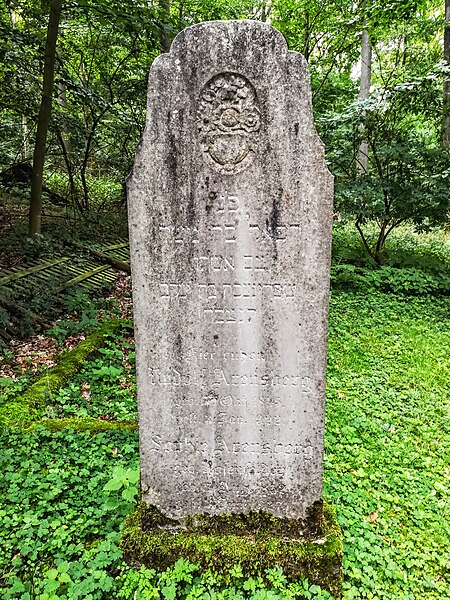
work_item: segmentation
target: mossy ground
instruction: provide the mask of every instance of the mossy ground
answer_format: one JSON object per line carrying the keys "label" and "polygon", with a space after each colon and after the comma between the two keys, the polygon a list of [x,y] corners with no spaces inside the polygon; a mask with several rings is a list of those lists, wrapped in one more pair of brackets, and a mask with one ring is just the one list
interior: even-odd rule
{"label": "mossy ground", "polygon": [[26,431],[33,431],[37,426],[42,426],[51,431],[61,431],[65,429],[69,429],[78,432],[86,432],[97,433],[116,430],[127,431],[136,431],[138,427],[137,421],[108,421],[96,418],[75,418],[53,419],[46,418],[39,421],[35,421],[26,427]]}
{"label": "mossy ground", "polygon": [[181,557],[212,571],[223,578],[225,583],[230,567],[235,564],[240,564],[245,576],[252,576],[262,573],[266,569],[278,565],[282,567],[285,575],[293,580],[306,576],[309,581],[328,590],[337,597],[341,596],[342,576],[342,541],[340,528],[333,507],[327,503],[314,506],[307,519],[278,519],[267,513],[253,512],[247,515],[195,515],[182,522],[168,518],[153,507],[140,503],[135,512],[130,515],[126,521],[121,546],[127,561],[134,566],[143,565],[163,569],[172,565]]}
{"label": "mossy ground", "polygon": [[118,330],[122,322],[118,320],[109,320],[96,331],[90,335],[73,349],[62,356],[57,365],[49,369],[40,377],[22,394],[4,404],[0,410],[0,427],[27,429],[33,429],[39,424],[44,426],[53,431],[69,428],[79,431],[86,431],[97,432],[115,429],[133,430],[137,428],[137,423],[133,421],[111,423],[100,419],[91,418],[79,419],[40,419],[42,409],[55,393],[61,388],[80,370],[84,363],[96,353],[104,344],[108,335]]}

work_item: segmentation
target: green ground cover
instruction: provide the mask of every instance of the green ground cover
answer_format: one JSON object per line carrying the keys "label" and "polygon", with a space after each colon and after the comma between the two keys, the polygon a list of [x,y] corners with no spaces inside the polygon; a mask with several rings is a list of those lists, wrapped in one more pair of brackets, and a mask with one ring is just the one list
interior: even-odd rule
{"label": "green ground cover", "polygon": [[[344,537],[344,599],[425,600],[450,598],[450,453],[450,396],[447,385],[450,378],[450,297],[412,293],[384,293],[370,283],[347,291],[338,285],[331,295],[324,494],[336,506]],[[236,565],[225,591],[213,573],[202,573],[183,562],[168,572],[136,571],[124,566],[118,545],[122,521],[136,501],[138,484],[138,445],[136,432],[109,431],[95,435],[67,430],[52,433],[39,426],[32,434],[4,430],[0,435],[0,595],[8,599],[184,598],[225,599],[329,598],[327,594],[302,582],[289,586],[278,571],[265,574],[265,579],[245,580]],[[55,416],[101,416],[113,419],[135,418],[133,350],[130,334],[123,329],[55,397],[45,410]],[[6,387],[8,399],[22,389],[21,379]]]}
{"label": "green ground cover", "polygon": [[419,598],[450,598],[449,550],[450,546],[450,458],[448,450],[450,441],[450,397],[448,387],[450,376],[450,302],[448,298],[413,298],[374,293],[370,295],[342,293],[332,296],[331,303],[326,435],[325,494],[336,503],[344,538],[344,565],[346,598],[414,599]]}
{"label": "green ground cover", "polygon": [[137,419],[136,388],[134,358],[134,344],[129,330],[116,337],[111,336],[100,350],[97,358],[85,364],[78,374],[74,377],[68,385],[62,388],[47,407],[47,416],[52,418],[83,417],[99,417],[111,420],[130,420]]}

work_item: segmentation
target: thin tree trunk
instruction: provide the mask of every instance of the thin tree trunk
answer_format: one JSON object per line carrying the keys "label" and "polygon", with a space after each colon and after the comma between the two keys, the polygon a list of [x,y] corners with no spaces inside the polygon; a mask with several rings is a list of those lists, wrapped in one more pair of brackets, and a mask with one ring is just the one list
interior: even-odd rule
{"label": "thin tree trunk", "polygon": [[64,81],[60,79],[58,82],[58,97],[57,99],[63,111],[61,129],[57,133],[58,140],[61,146],[64,160],[69,179],[70,191],[70,199],[72,207],[75,209],[76,195],[76,187],[74,177],[74,169],[72,161],[72,148],[69,130],[67,126],[66,118],[67,110],[67,105],[66,86]]}
{"label": "thin tree trunk", "polygon": [[70,157],[67,153],[65,142],[63,138],[63,134],[59,131],[57,131],[57,135],[63,154],[65,164],[69,179],[70,193],[70,197],[71,205],[74,209],[76,208],[77,198],[76,187],[75,182],[72,162]]}
{"label": "thin tree trunk", "polygon": [[21,123],[22,121],[22,144],[21,151],[22,159],[24,160],[28,159],[28,137],[29,135],[27,121],[26,116],[22,114]]}
{"label": "thin tree trunk", "polygon": [[310,34],[310,28],[309,15],[308,11],[305,11],[304,22],[304,35],[303,50],[303,54],[307,62],[309,62],[310,54],[309,48]]}
{"label": "thin tree trunk", "polygon": [[[443,113],[441,137],[441,143],[444,148],[450,148],[450,78],[447,74],[444,79],[443,94]],[[447,65],[450,66],[450,0],[445,0],[445,18],[446,22],[444,32],[444,60]]]}
{"label": "thin tree trunk", "polygon": [[171,41],[170,37],[165,26],[169,20],[170,14],[170,0],[160,0],[159,2],[163,21],[161,25],[160,39],[161,51],[164,52],[170,52]]}
{"label": "thin tree trunk", "polygon": [[374,256],[376,263],[380,266],[383,264],[384,260],[383,254],[383,250],[386,239],[385,230],[386,232],[387,223],[385,219],[381,226],[379,234],[377,239]]}
{"label": "thin tree trunk", "polygon": [[29,217],[29,235],[32,236],[37,233],[40,233],[41,227],[42,197],[42,185],[46,143],[48,129],[51,115],[56,49],[56,44],[61,13],[62,7],[62,0],[51,0],[46,42],[45,49],[43,80],[42,97],[38,120],[35,145],[33,157],[33,167],[31,187],[31,193]]}
{"label": "thin tree trunk", "polygon": [[271,20],[271,0],[264,0],[262,4],[261,13],[261,21],[270,24]]}
{"label": "thin tree trunk", "polygon": [[184,0],[180,0],[179,2],[178,19],[178,25],[177,30],[180,31],[183,29],[184,11]]}
{"label": "thin tree trunk", "polygon": [[[23,113],[21,117],[22,137],[22,141],[20,154],[22,160],[26,160],[28,157],[28,134],[29,136],[27,121],[26,117]],[[12,3],[8,1],[8,6],[9,10],[11,23],[13,28],[13,30],[20,19],[19,13],[14,11]]]}
{"label": "thin tree trunk", "polygon": [[[366,100],[369,98],[371,78],[372,50],[367,29],[364,29],[362,33],[361,58],[361,72],[359,96],[359,100]],[[363,140],[358,148],[357,159],[357,167],[359,174],[366,174],[368,171],[368,144],[367,140]]]}
{"label": "thin tree trunk", "polygon": [[58,82],[58,101],[63,111],[63,116],[61,128],[62,139],[64,144],[64,147],[68,157],[70,158],[72,150],[70,136],[66,120],[67,109],[67,105],[66,86],[64,81],[60,79]]}

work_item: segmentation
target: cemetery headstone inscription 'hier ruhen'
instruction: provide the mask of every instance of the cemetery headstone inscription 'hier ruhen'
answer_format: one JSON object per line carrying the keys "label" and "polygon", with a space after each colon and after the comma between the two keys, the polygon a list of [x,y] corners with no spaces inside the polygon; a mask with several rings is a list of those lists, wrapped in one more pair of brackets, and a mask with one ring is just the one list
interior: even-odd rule
{"label": "cemetery headstone inscription 'hier ruhen'", "polygon": [[309,506],[321,499],[328,294],[332,205],[332,179],[324,163],[324,150],[313,125],[308,69],[303,56],[289,51],[282,35],[268,25],[251,21],[207,22],[187,29],[175,38],[170,52],[155,59],[150,72],[147,123],[129,186],[130,233],[134,291],[142,487],[144,500],[175,519],[198,513],[218,514],[261,510],[292,518],[304,517]]}

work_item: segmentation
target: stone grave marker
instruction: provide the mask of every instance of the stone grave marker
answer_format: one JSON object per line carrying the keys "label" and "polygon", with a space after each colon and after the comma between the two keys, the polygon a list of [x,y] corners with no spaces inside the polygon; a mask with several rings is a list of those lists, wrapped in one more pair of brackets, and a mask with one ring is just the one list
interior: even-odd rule
{"label": "stone grave marker", "polygon": [[212,514],[265,510],[277,516],[302,517],[309,506],[322,497],[322,471],[328,295],[333,185],[313,122],[308,68],[303,56],[289,51],[282,35],[266,24],[250,21],[206,22],[183,31],[174,40],[170,53],[159,56],[151,66],[147,121],[129,187],[130,237],[133,273],[143,500],[173,518],[204,512]]}
{"label": "stone grave marker", "polygon": [[169,52],[156,58],[150,71],[147,121],[128,188],[137,364],[142,497],[147,505],[155,506],[167,518],[180,520],[195,514],[218,515],[262,510],[277,517],[303,519],[322,494],[325,381],[333,184],[313,122],[307,61],[298,53],[290,52],[282,35],[267,24],[250,21],[207,22],[188,28],[176,37]]}

